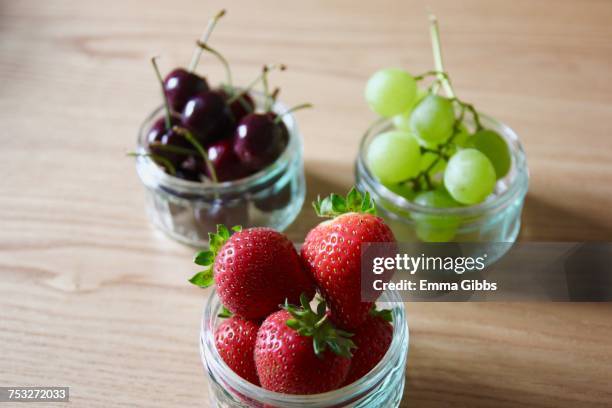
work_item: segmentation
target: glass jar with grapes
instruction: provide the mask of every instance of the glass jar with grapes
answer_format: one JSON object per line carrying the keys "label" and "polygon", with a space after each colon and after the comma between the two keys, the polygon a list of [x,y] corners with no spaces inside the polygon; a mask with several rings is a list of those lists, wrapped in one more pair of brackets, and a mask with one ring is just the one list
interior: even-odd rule
{"label": "glass jar with grapes", "polygon": [[432,17],[431,28],[435,65],[434,70],[415,76],[401,69],[391,68],[379,70],[367,81],[365,97],[371,109],[381,117],[367,131],[362,140],[356,164],[357,185],[372,193],[379,209],[379,214],[390,223],[399,241],[446,242],[513,242],[519,233],[521,212],[528,185],[528,174],[525,155],[517,136],[509,127],[481,113],[472,105],[457,96],[442,63],[437,22]]}

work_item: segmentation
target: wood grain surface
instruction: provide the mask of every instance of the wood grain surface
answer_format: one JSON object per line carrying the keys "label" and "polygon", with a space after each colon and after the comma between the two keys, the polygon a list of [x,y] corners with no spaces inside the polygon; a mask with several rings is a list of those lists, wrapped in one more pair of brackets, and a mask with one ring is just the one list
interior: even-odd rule
{"label": "wood grain surface", "polygon": [[[209,406],[207,385],[197,345],[202,306],[208,293],[186,284],[193,271],[192,250],[171,241],[150,226],[143,211],[143,192],[132,162],[122,154],[133,148],[138,126],[159,99],[159,91],[147,58],[159,53],[163,70],[186,63],[208,16],[222,7],[230,11],[211,41],[226,54],[239,81],[248,82],[265,62],[286,62],[290,70],[272,77],[287,104],[311,101],[317,108],[297,114],[304,136],[309,197],[349,188],[353,179],[352,166],[360,136],[373,118],[362,98],[363,83],[375,68],[398,65],[418,73],[432,67],[426,14],[434,10],[441,22],[446,64],[460,96],[515,128],[525,145],[531,176],[521,240],[609,240],[612,236],[612,2],[606,0],[420,1],[144,1],[65,1],[5,0],[0,1],[0,372],[0,385],[70,385],[72,406],[95,407],[124,406]],[[610,305],[547,303],[408,304],[411,340],[403,407],[612,407],[612,314]],[[288,233],[298,242],[316,221],[307,205]],[[208,57],[199,67],[215,82],[222,78],[222,69]]]}

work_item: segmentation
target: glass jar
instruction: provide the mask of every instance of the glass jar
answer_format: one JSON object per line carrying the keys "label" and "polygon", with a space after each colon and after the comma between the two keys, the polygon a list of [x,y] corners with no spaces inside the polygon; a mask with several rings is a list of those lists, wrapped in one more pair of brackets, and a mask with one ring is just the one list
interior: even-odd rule
{"label": "glass jar", "polygon": [[[215,231],[217,224],[224,224],[228,226],[241,225],[245,228],[255,226],[266,226],[282,231],[292,223],[302,207],[305,197],[305,183],[302,138],[293,115],[287,114],[281,117],[289,132],[289,141],[286,149],[274,163],[259,172],[242,179],[215,184],[190,181],[171,176],[165,172],[149,157],[137,157],[137,172],[145,187],[146,212],[154,225],[175,240],[197,247],[206,247],[208,243],[208,233]],[[146,137],[148,131],[156,119],[164,114],[161,106],[149,115],[140,128],[137,143],[137,153],[147,153]],[[271,109],[280,115],[288,110],[283,104],[276,102]],[[262,106],[264,101],[261,94],[251,93],[257,106]]]}
{"label": "glass jar", "polygon": [[[516,134],[511,128],[481,113],[480,118],[483,126],[499,133],[508,144],[512,158],[512,167],[505,177],[497,181],[494,193],[480,204],[462,207],[444,208],[435,208],[423,206],[413,202],[394,192],[379,182],[372,174],[366,164],[366,157],[369,144],[380,134],[393,128],[389,121],[380,123],[370,129],[362,139],[355,169],[357,187],[370,192],[377,205],[378,214],[387,221],[399,242],[494,242],[515,242],[520,229],[522,208],[528,187],[528,172],[525,154]],[[474,125],[466,121],[468,126]]]}
{"label": "glass jar", "polygon": [[324,408],[333,407],[388,408],[398,407],[402,398],[405,381],[405,372],[409,341],[409,333],[404,304],[397,292],[384,292],[379,301],[382,307],[392,309],[394,326],[392,342],[385,356],[373,370],[357,381],[340,389],[325,393],[310,395],[294,395],[278,393],[266,390],[245,380],[232,371],[224,362],[216,349],[214,341],[214,331],[222,318],[217,317],[221,309],[221,304],[214,290],[205,305],[200,336],[200,347],[201,357],[208,379],[210,400],[213,407],[250,407]]}

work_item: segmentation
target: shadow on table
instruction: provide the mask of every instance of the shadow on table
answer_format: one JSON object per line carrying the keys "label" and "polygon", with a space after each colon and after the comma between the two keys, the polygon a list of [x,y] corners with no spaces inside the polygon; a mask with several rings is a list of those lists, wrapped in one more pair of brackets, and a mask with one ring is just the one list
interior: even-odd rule
{"label": "shadow on table", "polygon": [[344,186],[339,182],[329,178],[325,178],[322,174],[318,174],[306,167],[306,198],[303,206],[296,220],[288,229],[286,233],[293,241],[301,243],[304,239],[309,230],[322,221],[322,219],[316,216],[311,203],[319,196],[324,197],[332,193],[344,194],[348,190],[349,186]]}
{"label": "shadow on table", "polygon": [[581,212],[564,208],[557,203],[550,202],[543,198],[527,194],[522,219],[522,227],[519,239],[523,241],[608,241],[612,240],[612,225],[605,225],[606,220],[597,220],[590,218],[588,213]]}

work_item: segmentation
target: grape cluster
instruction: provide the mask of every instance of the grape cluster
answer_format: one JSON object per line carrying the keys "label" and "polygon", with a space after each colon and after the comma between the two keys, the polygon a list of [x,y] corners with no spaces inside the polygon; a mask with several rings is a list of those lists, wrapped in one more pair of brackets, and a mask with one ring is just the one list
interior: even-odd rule
{"label": "grape cluster", "polygon": [[[386,68],[378,71],[371,76],[365,88],[365,99],[372,110],[382,117],[390,120],[394,128],[376,136],[369,146],[366,155],[367,166],[374,176],[390,190],[410,201],[422,206],[434,208],[450,208],[479,204],[493,194],[497,181],[507,175],[512,165],[511,153],[505,139],[494,130],[483,128],[478,112],[474,107],[455,96],[447,73],[439,69],[415,76],[399,68]],[[416,234],[424,241],[443,242],[452,240],[461,221],[456,215],[429,215],[417,214],[412,217],[416,222]],[[471,116],[473,127],[466,124],[467,115]],[[434,54],[440,46],[434,41]],[[447,90],[446,95],[441,94],[442,87]],[[422,82],[431,82],[426,89]]]}

